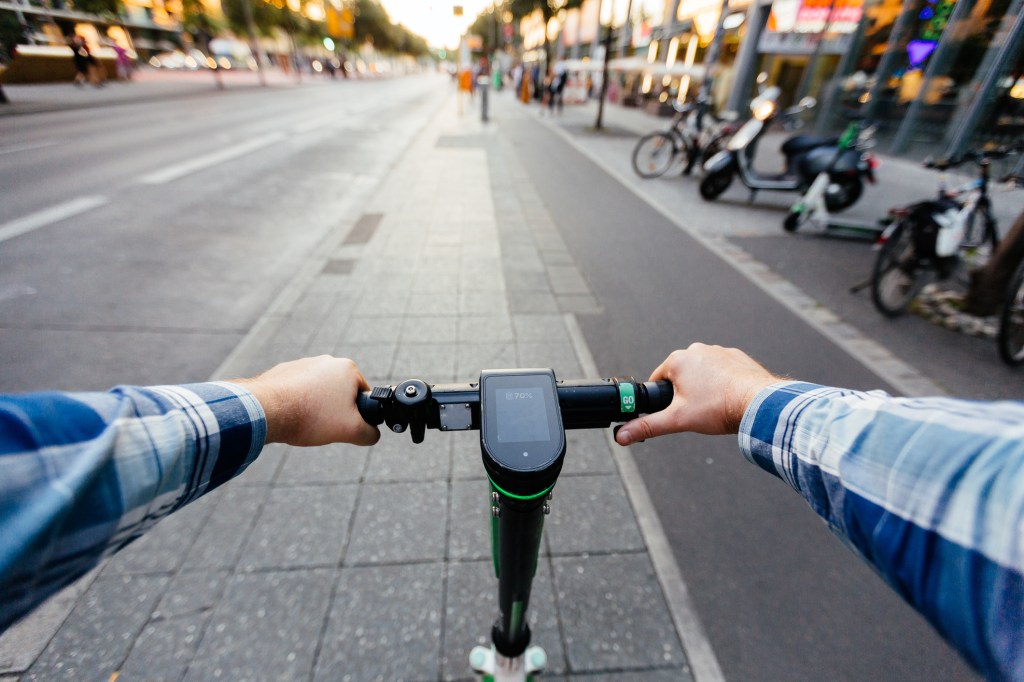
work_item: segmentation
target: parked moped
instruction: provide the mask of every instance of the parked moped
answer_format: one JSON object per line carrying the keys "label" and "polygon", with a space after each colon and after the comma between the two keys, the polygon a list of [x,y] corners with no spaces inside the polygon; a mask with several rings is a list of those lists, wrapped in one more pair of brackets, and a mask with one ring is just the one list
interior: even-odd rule
{"label": "parked moped", "polygon": [[801,135],[792,136],[782,144],[781,150],[785,157],[785,169],[779,174],[766,174],[753,170],[753,161],[757,144],[771,123],[778,118],[793,119],[816,104],[814,97],[806,97],[796,106],[781,112],[778,108],[779,88],[772,86],[752,100],[750,107],[753,115],[732,137],[724,150],[711,158],[704,165],[705,174],[700,186],[701,196],[706,200],[714,200],[728,188],[736,175],[752,192],[752,197],[761,190],[804,192],[821,172],[827,172],[832,180],[827,189],[825,199],[828,211],[838,212],[854,204],[863,193],[863,179],[871,170],[867,167],[862,168],[860,151],[851,149],[838,153],[838,138]]}

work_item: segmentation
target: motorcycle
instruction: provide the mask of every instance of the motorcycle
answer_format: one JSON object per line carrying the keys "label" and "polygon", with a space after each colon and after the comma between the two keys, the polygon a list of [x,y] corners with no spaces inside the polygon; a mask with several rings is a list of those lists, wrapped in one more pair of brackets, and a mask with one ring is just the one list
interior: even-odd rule
{"label": "motorcycle", "polygon": [[796,106],[780,113],[777,102],[781,92],[778,87],[770,87],[752,101],[750,106],[753,116],[732,137],[724,150],[711,158],[704,164],[704,177],[700,185],[701,196],[706,200],[714,200],[728,188],[736,175],[752,192],[752,199],[758,190],[805,192],[820,173],[827,172],[831,180],[824,195],[828,211],[838,212],[854,204],[863,192],[863,178],[871,178],[871,166],[863,163],[861,151],[855,149],[839,150],[838,138],[801,135],[792,136],[782,144],[781,150],[785,158],[785,171],[777,174],[765,174],[753,170],[753,159],[757,144],[771,123],[778,118],[792,119],[816,104],[814,97],[806,97]]}

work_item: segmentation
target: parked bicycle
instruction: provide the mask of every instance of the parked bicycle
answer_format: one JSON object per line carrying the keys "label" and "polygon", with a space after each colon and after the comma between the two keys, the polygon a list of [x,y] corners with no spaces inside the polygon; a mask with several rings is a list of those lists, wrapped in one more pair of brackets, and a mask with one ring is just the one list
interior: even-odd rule
{"label": "parked bicycle", "polygon": [[565,429],[602,428],[668,407],[674,391],[669,381],[638,382],[629,377],[594,381],[557,381],[552,369],[482,370],[478,383],[431,385],[419,380],[407,380],[395,386],[380,386],[357,397],[358,409],[366,422],[377,425],[385,422],[394,433],[410,432],[414,443],[422,443],[427,428],[445,431],[479,430],[483,465],[490,483],[489,501],[493,560],[498,583],[499,615],[491,631],[491,648],[475,647],[470,653],[470,666],[484,681],[527,682],[546,667],[546,655],[540,647],[530,646],[531,635],[526,617],[539,555],[544,518],[550,511],[549,503],[566,453]]}
{"label": "parked bicycle", "polygon": [[991,161],[1011,155],[1015,150],[1001,149],[972,151],[957,159],[926,162],[925,166],[943,171],[969,162],[977,165],[980,177],[948,191],[941,182],[937,198],[890,210],[891,222],[876,242],[880,246],[871,277],[872,299],[877,309],[888,317],[897,317],[905,311],[927,281],[933,277],[943,281],[949,278],[964,264],[982,264],[998,246],[998,230],[989,195]]}
{"label": "parked bicycle", "polygon": [[678,161],[684,162],[683,174],[689,175],[698,162],[702,165],[708,159],[723,148],[725,143],[738,127],[733,116],[717,116],[712,112],[710,102],[699,100],[687,104],[673,103],[676,113],[668,130],[649,133],[640,138],[632,154],[633,169],[641,177],[647,179],[661,176]]}

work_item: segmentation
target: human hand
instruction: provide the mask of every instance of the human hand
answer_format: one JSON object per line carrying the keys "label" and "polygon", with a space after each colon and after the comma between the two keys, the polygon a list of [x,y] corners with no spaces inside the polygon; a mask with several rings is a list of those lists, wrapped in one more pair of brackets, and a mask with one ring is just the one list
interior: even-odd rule
{"label": "human hand", "polygon": [[629,421],[617,430],[616,440],[621,446],[665,434],[690,431],[710,435],[736,433],[748,405],[761,389],[783,379],[773,374],[740,350],[696,343],[685,350],[676,350],[651,374],[650,381],[665,379],[672,381],[674,392],[673,399],[667,409]]}
{"label": "human hand", "polygon": [[267,443],[278,442],[299,446],[313,446],[341,442],[359,445],[372,445],[380,438],[379,430],[362,419],[356,407],[356,398],[359,390],[370,390],[369,385],[352,360],[323,355],[279,364],[254,378],[231,381],[251,391],[263,408],[267,418]]}

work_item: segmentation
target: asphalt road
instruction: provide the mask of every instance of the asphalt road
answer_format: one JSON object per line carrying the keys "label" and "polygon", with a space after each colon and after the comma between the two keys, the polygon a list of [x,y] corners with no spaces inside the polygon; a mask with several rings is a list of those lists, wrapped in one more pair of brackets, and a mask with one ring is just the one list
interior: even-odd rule
{"label": "asphalt road", "polygon": [[[676,558],[727,680],[973,680],[973,675],[944,642],[833,537],[797,495],[739,457],[734,438],[690,437],[656,440],[636,448],[635,457],[671,543]],[[528,119],[502,121],[502,131],[508,134],[605,312],[601,315],[581,316],[581,326],[601,372],[647,374],[672,350],[699,341],[743,347],[774,370],[823,383],[861,388],[886,388],[879,378],[754,286],[547,129]]]}
{"label": "asphalt road", "polygon": [[159,383],[206,379],[247,331],[298,266],[348,206],[376,184],[446,93],[434,77],[388,81],[337,81],[295,88],[231,90],[142,103],[0,119],[0,349],[0,390],[101,389],[116,383]]}

